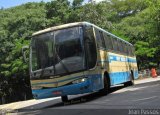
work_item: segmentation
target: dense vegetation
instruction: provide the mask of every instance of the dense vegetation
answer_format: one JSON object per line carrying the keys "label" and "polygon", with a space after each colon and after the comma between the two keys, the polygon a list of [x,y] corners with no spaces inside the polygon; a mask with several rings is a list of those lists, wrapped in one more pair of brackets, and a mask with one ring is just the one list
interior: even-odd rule
{"label": "dense vegetation", "polygon": [[[138,61],[139,70],[140,69],[148,68],[154,66],[158,67],[160,63],[160,41],[159,43],[160,35],[160,1],[158,0],[108,0],[98,3],[91,2],[87,4],[83,4],[83,0],[74,0],[72,4],[67,0],[56,0],[46,3],[42,2],[38,3],[29,3],[19,6],[7,9],[0,9],[0,72],[0,96],[4,96],[6,97],[14,94],[20,89],[19,87],[25,86],[23,81],[25,81],[28,77],[28,64],[23,63],[23,59],[21,51],[22,46],[30,44],[30,40],[26,40],[25,38],[30,35],[34,32],[48,27],[71,22],[83,21],[87,21],[95,24],[113,33],[134,44]],[[14,89],[13,86],[18,86]],[[10,101],[16,101],[14,99]]]}

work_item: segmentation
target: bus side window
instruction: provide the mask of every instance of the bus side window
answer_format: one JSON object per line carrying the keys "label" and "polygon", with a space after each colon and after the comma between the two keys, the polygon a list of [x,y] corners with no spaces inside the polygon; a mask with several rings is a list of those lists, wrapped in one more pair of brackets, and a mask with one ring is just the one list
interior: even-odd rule
{"label": "bus side window", "polygon": [[106,48],[104,37],[103,32],[100,32],[101,40],[102,44],[102,48]]}
{"label": "bus side window", "polygon": [[113,47],[112,42],[110,36],[104,33],[103,36],[104,34],[105,42],[107,50],[113,50]]}
{"label": "bus side window", "polygon": [[120,52],[121,48],[120,44],[120,40],[118,38],[117,41],[117,51]]}
{"label": "bus side window", "polygon": [[130,45],[128,45],[128,53],[130,57],[132,54],[132,50]]}
{"label": "bus side window", "polygon": [[130,46],[130,55],[133,56],[134,56],[134,47],[132,46]]}
{"label": "bus side window", "polygon": [[131,47],[132,55],[133,56],[135,56],[135,52],[134,54],[135,50],[133,46]]}
{"label": "bus side window", "polygon": [[127,43],[126,45],[127,49],[127,55],[130,56],[130,47]]}
{"label": "bus side window", "polygon": [[106,48],[108,51],[109,47],[108,36],[104,33],[103,34],[105,42]]}
{"label": "bus side window", "polygon": [[126,43],[122,44],[124,45],[124,52],[127,56],[128,52],[127,45]]}
{"label": "bus side window", "polygon": [[117,53],[118,49],[118,42],[116,38],[111,39],[113,40],[113,43],[114,51],[116,51]]}
{"label": "bus side window", "polygon": [[105,48],[105,46],[102,33],[97,29],[95,29],[95,33],[97,42],[98,48]]}
{"label": "bus side window", "polygon": [[111,36],[107,37],[110,39],[108,39],[109,43],[109,48],[112,50],[114,50],[114,45],[113,47],[114,44],[112,40],[112,37]]}
{"label": "bus side window", "polygon": [[125,54],[125,45],[123,41],[121,42],[122,48],[122,53]]}
{"label": "bus side window", "polygon": [[122,40],[119,40],[119,50],[122,54],[123,52],[123,45]]}

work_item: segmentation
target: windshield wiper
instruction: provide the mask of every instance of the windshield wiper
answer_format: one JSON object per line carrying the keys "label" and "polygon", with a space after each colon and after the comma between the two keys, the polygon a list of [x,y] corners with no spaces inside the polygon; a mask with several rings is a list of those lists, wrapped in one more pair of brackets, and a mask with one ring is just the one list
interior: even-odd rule
{"label": "windshield wiper", "polygon": [[[58,63],[62,63],[61,64],[66,71],[67,72],[69,73],[69,71],[65,64],[64,64],[62,60],[58,54],[57,50],[56,49],[57,49],[57,45],[55,45],[55,50],[55,54],[59,61],[58,62]],[[53,65],[55,66],[55,64]],[[54,67],[54,68],[55,68],[56,67]]]}

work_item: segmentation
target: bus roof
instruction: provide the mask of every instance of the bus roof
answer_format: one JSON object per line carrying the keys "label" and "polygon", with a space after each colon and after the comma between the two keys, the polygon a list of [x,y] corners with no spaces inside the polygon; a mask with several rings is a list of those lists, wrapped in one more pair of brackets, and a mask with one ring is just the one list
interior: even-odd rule
{"label": "bus roof", "polygon": [[132,44],[126,41],[119,37],[118,37],[115,35],[97,26],[91,23],[87,22],[73,22],[75,23],[70,23],[57,26],[52,27],[42,30],[36,32],[31,35],[34,36],[44,33],[49,32],[55,30],[59,30],[60,29],[72,27],[76,26],[89,25],[94,27],[108,34],[109,35],[110,35],[117,38],[118,39],[122,40],[123,41],[128,44],[132,45]]}
{"label": "bus roof", "polygon": [[32,36],[33,36],[44,33],[49,32],[55,30],[59,30],[60,29],[72,27],[80,25],[78,26],[83,25],[84,25],[85,22],[76,22],[74,23],[70,23],[57,26],[52,27],[42,30],[39,31],[32,34]]}

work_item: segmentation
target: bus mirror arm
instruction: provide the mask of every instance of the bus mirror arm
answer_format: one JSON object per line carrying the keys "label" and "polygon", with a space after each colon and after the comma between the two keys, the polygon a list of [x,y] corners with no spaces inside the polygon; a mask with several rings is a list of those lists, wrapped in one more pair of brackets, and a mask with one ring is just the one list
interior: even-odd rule
{"label": "bus mirror arm", "polygon": [[29,49],[29,46],[23,46],[22,49],[22,53],[24,62],[27,62],[26,54],[26,50]]}

